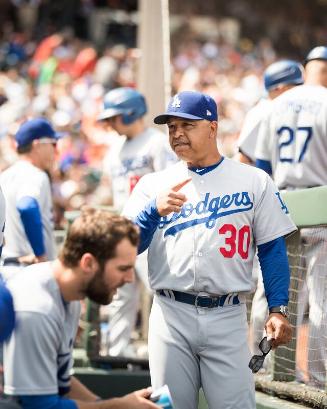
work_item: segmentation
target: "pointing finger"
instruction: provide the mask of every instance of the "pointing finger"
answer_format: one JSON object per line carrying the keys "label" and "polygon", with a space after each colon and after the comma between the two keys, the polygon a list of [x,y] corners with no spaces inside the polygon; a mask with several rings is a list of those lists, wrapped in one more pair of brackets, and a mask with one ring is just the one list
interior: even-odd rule
{"label": "pointing finger", "polygon": [[176,192],[178,191],[184,186],[192,180],[192,178],[187,178],[187,179],[181,182],[180,182],[172,187],[172,190]]}

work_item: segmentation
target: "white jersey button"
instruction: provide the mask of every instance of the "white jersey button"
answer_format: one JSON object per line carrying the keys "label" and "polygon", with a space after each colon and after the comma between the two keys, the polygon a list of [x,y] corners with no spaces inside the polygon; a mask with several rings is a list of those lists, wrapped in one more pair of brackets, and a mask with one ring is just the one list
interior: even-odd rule
{"label": "white jersey button", "polygon": [[201,252],[199,252],[198,255],[200,257],[202,257],[203,253]]}

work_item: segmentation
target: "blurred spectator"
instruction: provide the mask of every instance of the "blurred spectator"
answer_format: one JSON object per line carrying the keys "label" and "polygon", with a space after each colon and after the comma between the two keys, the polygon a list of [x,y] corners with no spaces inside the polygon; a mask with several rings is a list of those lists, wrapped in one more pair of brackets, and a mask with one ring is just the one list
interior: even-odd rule
{"label": "blurred spectator", "polygon": [[56,254],[53,232],[52,207],[52,201],[50,183],[48,175],[52,170],[55,158],[55,146],[59,136],[48,121],[43,118],[36,118],[23,123],[15,135],[19,160],[3,172],[0,176],[0,181],[6,201],[6,239],[3,253],[4,257],[3,265],[18,265],[54,259]]}

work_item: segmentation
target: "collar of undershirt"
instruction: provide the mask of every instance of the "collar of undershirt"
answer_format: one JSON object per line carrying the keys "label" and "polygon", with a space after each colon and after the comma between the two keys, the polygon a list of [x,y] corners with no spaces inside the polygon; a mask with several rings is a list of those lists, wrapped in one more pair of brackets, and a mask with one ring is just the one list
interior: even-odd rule
{"label": "collar of undershirt", "polygon": [[196,174],[201,175],[205,174],[213,170],[219,166],[221,164],[224,159],[224,157],[220,157],[222,158],[216,163],[207,167],[189,167],[189,170],[196,173]]}

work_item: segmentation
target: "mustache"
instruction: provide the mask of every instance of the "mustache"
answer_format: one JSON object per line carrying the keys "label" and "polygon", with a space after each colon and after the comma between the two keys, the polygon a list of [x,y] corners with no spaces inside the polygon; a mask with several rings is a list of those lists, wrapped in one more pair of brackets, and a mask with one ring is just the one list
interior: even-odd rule
{"label": "mustache", "polygon": [[189,142],[188,140],[182,139],[177,139],[179,140],[174,140],[172,141],[172,145],[175,146],[182,144],[188,144]]}

